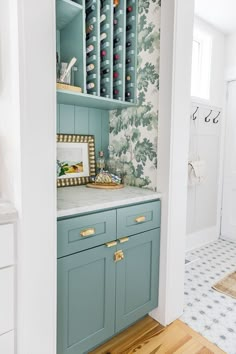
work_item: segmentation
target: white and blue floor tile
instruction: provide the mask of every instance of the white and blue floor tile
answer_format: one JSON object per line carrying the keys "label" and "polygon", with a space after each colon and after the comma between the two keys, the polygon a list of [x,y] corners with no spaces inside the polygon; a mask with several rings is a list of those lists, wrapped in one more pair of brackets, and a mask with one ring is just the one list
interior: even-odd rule
{"label": "white and blue floor tile", "polygon": [[187,253],[186,257],[187,261],[185,267],[185,305],[183,314],[181,320],[210,341],[218,346],[228,354],[236,354],[236,300],[213,289],[212,286],[219,280],[236,269],[236,243],[231,242],[220,239],[217,241]]}

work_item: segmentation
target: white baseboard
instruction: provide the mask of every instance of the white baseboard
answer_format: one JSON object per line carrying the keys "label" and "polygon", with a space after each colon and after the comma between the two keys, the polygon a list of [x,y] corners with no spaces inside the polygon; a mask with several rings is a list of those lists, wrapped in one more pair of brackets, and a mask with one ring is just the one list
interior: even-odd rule
{"label": "white baseboard", "polygon": [[220,235],[220,239],[231,242],[236,243],[235,237],[234,239],[226,236]]}
{"label": "white baseboard", "polygon": [[219,240],[219,234],[217,226],[215,226],[213,227],[201,230],[197,232],[191,234],[187,234],[186,237],[186,251],[189,251],[198,248],[207,244],[216,241],[218,238]]}

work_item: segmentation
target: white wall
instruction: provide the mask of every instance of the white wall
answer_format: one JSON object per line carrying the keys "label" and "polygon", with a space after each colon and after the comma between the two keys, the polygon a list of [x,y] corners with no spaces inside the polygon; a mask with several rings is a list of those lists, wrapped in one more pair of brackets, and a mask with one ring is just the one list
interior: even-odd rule
{"label": "white wall", "polygon": [[225,63],[225,74],[226,80],[231,80],[236,78],[236,33],[233,33],[233,34],[226,36],[226,43],[225,54],[226,58]]}
{"label": "white wall", "polygon": [[55,133],[56,129],[55,56],[55,1],[42,0],[36,3],[30,0],[0,0],[0,113],[1,117],[0,122],[0,191],[3,196],[11,200],[17,208],[19,215],[17,234],[17,316],[16,320],[17,344],[17,354],[56,354],[56,199],[56,175],[55,171],[56,151]]}
{"label": "white wall", "polygon": [[5,1],[1,0],[0,3],[0,167],[0,195],[14,202],[18,199],[20,180],[20,130],[19,107],[19,84],[18,61],[18,41],[17,18],[17,6],[13,6],[13,0]]}
{"label": "white wall", "polygon": [[[195,107],[199,106],[196,122],[191,119],[190,141],[189,148],[189,160],[195,160],[200,159],[206,161],[206,177],[204,184],[196,186],[188,187],[188,200],[187,231],[186,246],[187,250],[199,247],[204,244],[206,244],[219,238],[220,232],[220,221],[222,180],[223,162],[222,139],[224,131],[224,113],[225,91],[224,66],[225,64],[225,38],[223,33],[198,17],[195,17],[194,25],[200,30],[211,36],[212,40],[211,80],[210,83],[210,97],[208,101],[192,98],[192,112],[194,112]],[[211,122],[206,124],[204,118],[213,109],[212,117],[214,117],[221,111],[219,119],[220,123],[216,125]]]}

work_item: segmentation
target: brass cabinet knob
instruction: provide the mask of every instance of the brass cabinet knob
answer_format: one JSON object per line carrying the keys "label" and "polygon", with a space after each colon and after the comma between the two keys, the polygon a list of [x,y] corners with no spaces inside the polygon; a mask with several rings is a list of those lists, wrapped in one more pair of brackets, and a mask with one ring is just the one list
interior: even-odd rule
{"label": "brass cabinet knob", "polygon": [[110,242],[109,242],[105,244],[106,246],[106,247],[110,248],[116,246],[117,245],[117,241],[112,241]]}
{"label": "brass cabinet knob", "polygon": [[81,237],[85,237],[90,236],[95,234],[95,228],[87,228],[89,229],[85,229],[80,232]]}
{"label": "brass cabinet knob", "polygon": [[124,243],[129,241],[129,238],[127,237],[122,237],[124,238],[120,238],[119,241],[120,243]]}
{"label": "brass cabinet knob", "polygon": [[124,254],[122,250],[120,250],[114,253],[114,261],[116,262],[120,261],[124,259]]}
{"label": "brass cabinet knob", "polygon": [[135,218],[135,222],[140,223],[145,221],[146,219],[146,217],[144,216],[137,216],[139,217]]}

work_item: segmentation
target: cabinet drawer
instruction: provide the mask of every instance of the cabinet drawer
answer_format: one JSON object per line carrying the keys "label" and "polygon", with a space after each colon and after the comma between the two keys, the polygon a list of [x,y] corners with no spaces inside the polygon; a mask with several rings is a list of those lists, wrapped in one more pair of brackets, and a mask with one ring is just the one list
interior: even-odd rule
{"label": "cabinet drawer", "polygon": [[0,353],[9,354],[14,354],[14,331],[12,331],[0,336]]}
{"label": "cabinet drawer", "polygon": [[114,240],[116,237],[116,213],[115,209],[110,211],[107,211],[93,214],[80,216],[72,218],[65,220],[59,220],[57,224],[58,228],[58,257],[60,257],[71,254],[90,248],[103,244],[106,242]]}
{"label": "cabinet drawer", "polygon": [[13,267],[11,267],[4,269],[0,270],[0,290],[1,288],[0,295],[0,334],[6,333],[14,328],[14,271]]}
{"label": "cabinet drawer", "polygon": [[5,225],[0,225],[0,268],[8,266],[14,264],[14,229],[12,224],[7,224]]}
{"label": "cabinet drawer", "polygon": [[118,238],[126,236],[132,235],[152,229],[160,227],[160,201],[155,201],[153,202],[145,203],[134,206],[127,207],[118,209],[117,212],[117,236]]}

